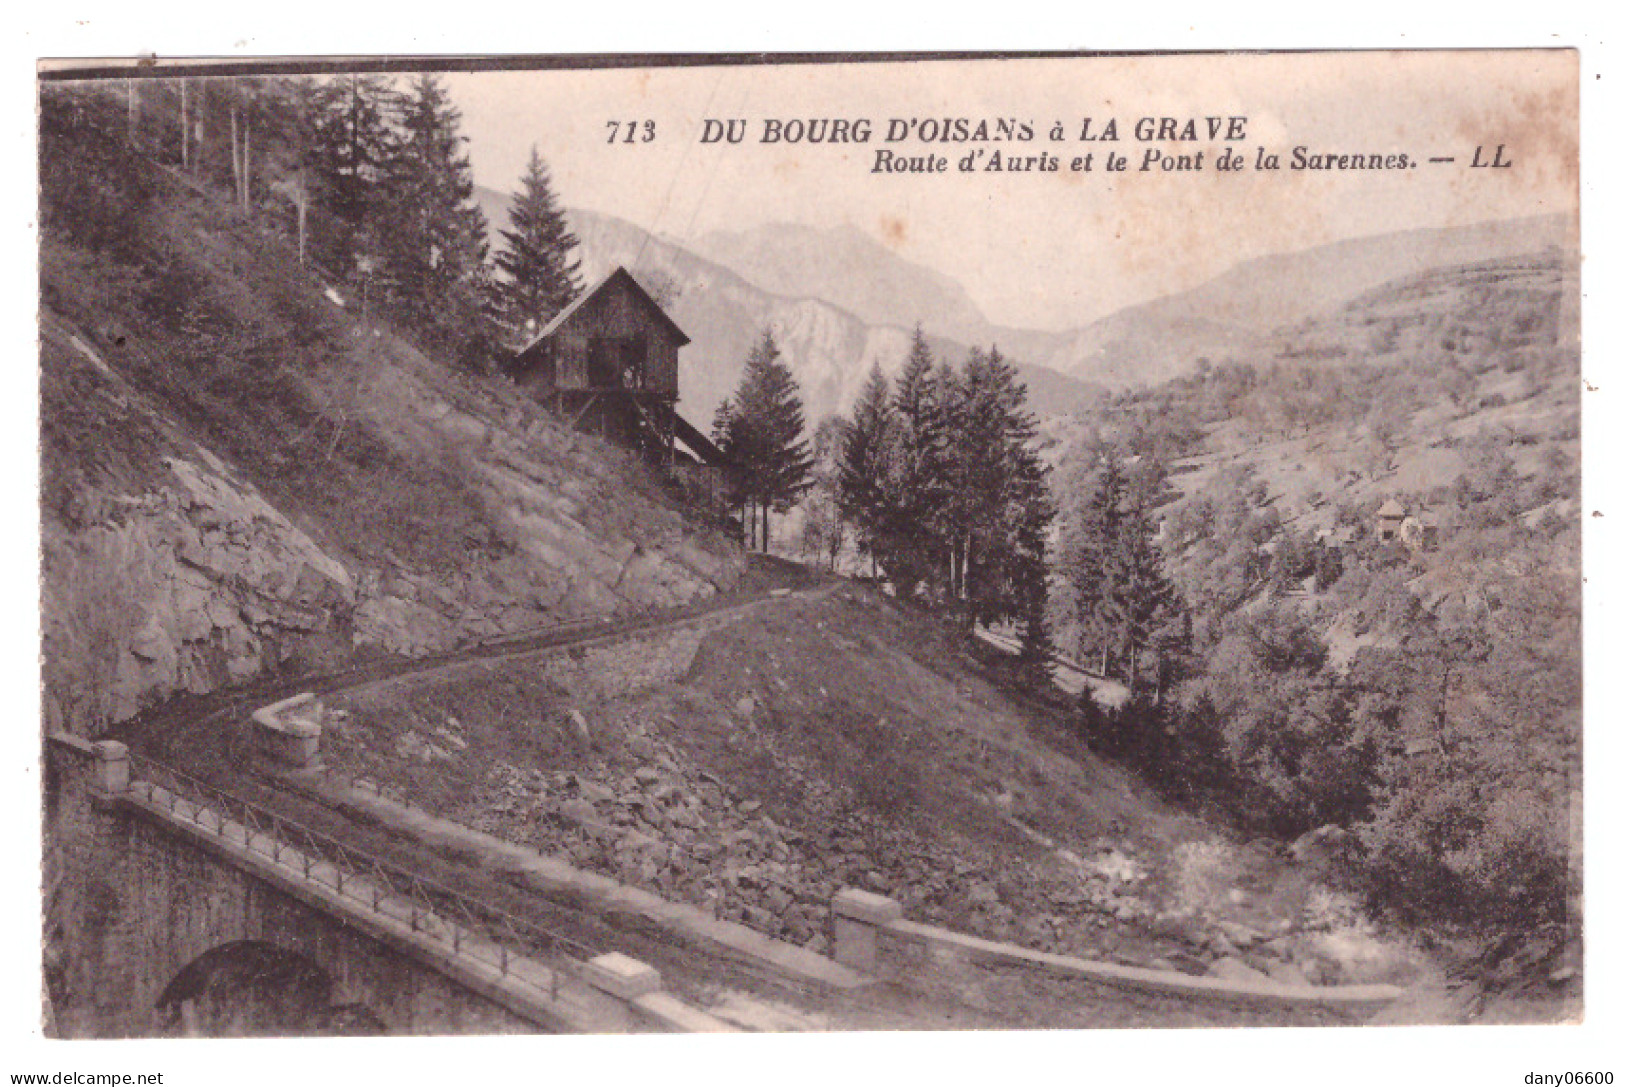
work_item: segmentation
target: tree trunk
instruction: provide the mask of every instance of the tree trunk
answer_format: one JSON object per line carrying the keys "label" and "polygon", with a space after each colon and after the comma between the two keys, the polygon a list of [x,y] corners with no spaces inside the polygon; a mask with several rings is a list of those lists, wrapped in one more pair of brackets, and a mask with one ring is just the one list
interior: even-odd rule
{"label": "tree trunk", "polygon": [[127,137],[129,145],[134,149],[138,149],[139,98],[135,79],[130,78],[126,80],[127,88]]}
{"label": "tree trunk", "polygon": [[251,174],[250,141],[251,127],[246,116],[243,123],[242,142],[242,176],[240,188],[240,203],[245,211],[249,209],[250,180]]}
{"label": "tree trunk", "polygon": [[238,107],[234,102],[230,111],[230,142],[232,177],[235,198],[240,194],[242,170],[238,140]]}
{"label": "tree trunk", "polygon": [[307,217],[308,199],[308,174],[302,160],[298,172],[297,234],[298,242],[298,257],[301,267],[306,264]]}
{"label": "tree trunk", "polygon": [[189,93],[189,80],[183,77],[180,81],[180,160],[182,171],[188,171],[190,160],[189,148],[190,142]]}
{"label": "tree trunk", "polygon": [[200,90],[193,140],[196,150],[195,160],[192,165],[194,172],[206,171],[207,145],[207,107],[208,103],[207,84],[205,83]]}

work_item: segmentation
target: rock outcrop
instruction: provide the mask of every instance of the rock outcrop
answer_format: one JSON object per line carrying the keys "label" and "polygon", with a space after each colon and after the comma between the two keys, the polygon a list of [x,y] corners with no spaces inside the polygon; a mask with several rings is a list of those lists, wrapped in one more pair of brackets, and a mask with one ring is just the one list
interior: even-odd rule
{"label": "rock outcrop", "polygon": [[355,602],[355,583],[350,571],[215,459],[200,451],[196,459],[167,458],[168,481],[141,494],[116,496],[113,515],[74,534],[46,529],[44,614],[47,667],[47,717],[57,724],[123,720],[146,704],[182,691],[200,694],[284,663],[302,643],[326,641]]}

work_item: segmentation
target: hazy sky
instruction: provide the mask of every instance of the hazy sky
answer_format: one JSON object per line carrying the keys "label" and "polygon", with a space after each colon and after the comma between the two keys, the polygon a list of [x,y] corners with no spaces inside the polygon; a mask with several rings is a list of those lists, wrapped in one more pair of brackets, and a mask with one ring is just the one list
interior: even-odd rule
{"label": "hazy sky", "polygon": [[[1365,234],[1574,210],[1577,200],[1576,53],[1553,51],[1316,54],[591,70],[455,75],[446,79],[463,113],[478,182],[506,192],[514,187],[533,142],[550,165],[561,200],[616,215],[677,239],[783,220],[817,226],[854,225],[911,259],[956,277],[992,321],[1053,329],[1078,325],[1127,304],[1194,285],[1248,258]],[[872,174],[876,150],[946,155],[951,166],[972,147],[1060,157],[1059,173]],[[1010,119],[1031,123],[1038,137],[1025,144],[889,144],[882,138],[892,118]],[[1131,131],[1141,117],[1205,118],[1245,115],[1244,171],[1222,174],[1212,169],[1219,142],[1143,143]],[[867,145],[761,144],[767,119],[868,118],[876,128]],[[1331,173],[1287,170],[1295,145],[1320,153],[1406,153],[1423,164],[1407,170]],[[1206,151],[1203,172],[1139,172],[1148,146],[1173,154]],[[743,118],[751,127],[743,145],[699,143],[703,119]],[[654,121],[654,141],[610,144],[606,121]],[[1504,145],[1511,169],[1468,169],[1478,145]],[[1077,135],[1086,116],[1097,130],[1116,117],[1118,143],[1082,143]],[[1107,175],[1099,161],[1108,148],[1129,156],[1129,172]],[[1282,155],[1278,173],[1253,170],[1259,146]],[[1094,150],[1094,173],[1073,173],[1070,159]],[[1068,129],[1064,144],[1047,138],[1057,120]],[[1429,165],[1427,157],[1448,155],[1455,165]]]}

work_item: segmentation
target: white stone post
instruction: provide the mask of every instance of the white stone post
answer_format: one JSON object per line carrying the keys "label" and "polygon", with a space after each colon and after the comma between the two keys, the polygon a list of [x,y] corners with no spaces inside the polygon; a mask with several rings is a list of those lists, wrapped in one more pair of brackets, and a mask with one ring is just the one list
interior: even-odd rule
{"label": "white stone post", "polygon": [[629,1001],[661,990],[663,985],[661,976],[655,968],[616,951],[597,956],[586,963],[582,972],[585,980],[591,985],[620,999]]}
{"label": "white stone post", "polygon": [[880,926],[902,919],[901,906],[891,898],[854,888],[845,888],[836,895],[832,903],[835,937],[835,961],[868,974],[875,974],[877,965],[877,931]]}
{"label": "white stone post", "polygon": [[95,759],[94,784],[103,795],[120,795],[128,791],[130,780],[130,770],[128,749],[124,743],[116,741],[96,741],[92,746]]}

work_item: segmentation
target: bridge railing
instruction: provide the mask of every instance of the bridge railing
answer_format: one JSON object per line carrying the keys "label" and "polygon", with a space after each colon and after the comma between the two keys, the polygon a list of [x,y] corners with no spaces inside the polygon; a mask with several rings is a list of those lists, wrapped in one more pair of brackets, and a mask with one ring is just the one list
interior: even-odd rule
{"label": "bridge railing", "polygon": [[[229,841],[239,827],[245,849],[259,853],[380,916],[409,925],[412,931],[438,941],[455,957],[494,967],[503,975],[557,1000],[560,967],[573,974],[599,953],[578,940],[422,876],[156,760],[132,753],[130,790],[173,815]],[[518,970],[519,961],[533,958],[546,954],[549,977],[543,985],[533,973]]]}

